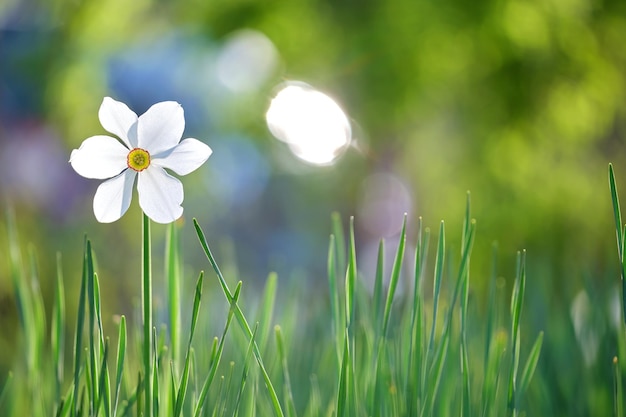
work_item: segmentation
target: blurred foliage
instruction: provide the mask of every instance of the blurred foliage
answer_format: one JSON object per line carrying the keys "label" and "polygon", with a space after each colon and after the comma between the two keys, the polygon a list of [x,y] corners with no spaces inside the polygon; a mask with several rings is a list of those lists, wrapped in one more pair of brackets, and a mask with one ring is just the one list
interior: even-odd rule
{"label": "blurred foliage", "polygon": [[[364,183],[370,174],[385,173],[397,177],[411,193],[410,218],[422,216],[432,228],[443,218],[452,223],[462,218],[465,191],[471,189],[478,226],[473,280],[477,297],[483,297],[482,280],[488,273],[491,240],[498,240],[503,265],[511,265],[516,249],[528,249],[528,291],[530,326],[546,330],[547,358],[565,360],[559,344],[550,345],[549,338],[572,339],[573,333],[564,329],[573,298],[584,287],[596,304],[609,299],[618,275],[606,171],[608,161],[615,163],[619,183],[626,184],[626,3],[619,0],[483,0],[479,2],[407,0],[324,0],[266,1],[251,0],[123,1],[8,0],[0,3],[0,202],[16,207],[22,235],[40,249],[42,277],[54,277],[54,252],[61,250],[68,265],[78,265],[83,232],[88,231],[101,255],[101,275],[109,279],[111,311],[125,309],[137,290],[126,276],[137,273],[117,258],[138,255],[140,233],[136,203],[119,223],[98,226],[90,210],[96,183],[77,177],[66,163],[70,151],[88,136],[103,133],[96,114],[103,96],[111,95],[141,113],[158,100],[173,99],[184,104],[187,122],[186,135],[202,139],[216,151],[202,171],[185,178],[185,217],[198,217],[245,280],[263,279],[271,269],[316,288],[324,278],[329,213],[357,214],[364,204]],[[263,118],[275,85],[284,80],[303,80],[335,97],[354,123],[355,145],[332,167],[311,167],[300,162],[268,134]],[[256,89],[229,92],[215,74],[215,60],[235,32],[253,28],[272,41],[280,61]],[[541,369],[548,386],[560,393],[551,399],[560,407],[565,399],[579,398],[574,386],[590,368],[581,369],[576,378],[550,380],[577,359],[569,357],[566,364]],[[182,240],[192,271],[201,256],[188,229]],[[4,259],[0,256],[0,300],[10,299]],[[360,243],[381,238],[356,219]],[[392,204],[387,214],[399,227],[405,206]],[[12,309],[1,301],[0,324],[11,323]],[[51,297],[52,278],[42,281],[44,297]],[[605,348],[607,374],[614,351]],[[162,242],[163,229],[156,228],[157,249]],[[0,351],[10,344],[2,332]]]}

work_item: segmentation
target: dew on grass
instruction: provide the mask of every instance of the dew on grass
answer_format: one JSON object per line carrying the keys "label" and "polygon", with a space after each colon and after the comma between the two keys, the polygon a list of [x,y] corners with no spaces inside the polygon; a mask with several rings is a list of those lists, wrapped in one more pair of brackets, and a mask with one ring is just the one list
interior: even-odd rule
{"label": "dew on grass", "polygon": [[266,121],[269,129],[276,138],[286,143],[293,154],[304,161],[314,165],[331,165],[343,154],[350,144],[352,133],[350,123],[345,113],[335,101],[327,95],[304,83],[296,82],[289,82],[284,85],[272,100],[266,115]]}

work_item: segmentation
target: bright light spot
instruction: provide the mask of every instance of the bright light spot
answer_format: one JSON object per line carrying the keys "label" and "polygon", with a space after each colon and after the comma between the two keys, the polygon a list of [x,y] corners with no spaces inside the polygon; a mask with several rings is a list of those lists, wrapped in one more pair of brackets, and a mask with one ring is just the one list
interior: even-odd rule
{"label": "bright light spot", "polygon": [[351,138],[351,127],[346,115],[336,102],[326,95],[303,83],[289,83],[281,89],[272,101],[266,115],[267,124],[274,137],[288,144],[289,148],[296,156],[305,161],[317,165],[328,165],[334,162],[347,148],[350,144]]}
{"label": "bright light spot", "polygon": [[227,40],[217,58],[217,76],[224,86],[235,92],[243,92],[257,90],[271,76],[277,65],[278,59],[278,54],[272,42],[263,34],[257,31],[247,29],[236,32]]}

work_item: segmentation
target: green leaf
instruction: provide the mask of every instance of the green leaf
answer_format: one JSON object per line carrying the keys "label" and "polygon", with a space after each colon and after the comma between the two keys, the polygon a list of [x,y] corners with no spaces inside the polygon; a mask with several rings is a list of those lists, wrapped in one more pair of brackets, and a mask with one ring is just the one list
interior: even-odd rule
{"label": "green leaf", "polygon": [[534,374],[540,355],[542,346],[543,338],[544,333],[541,331],[538,336],[534,343],[528,358],[522,372],[519,389],[520,395],[524,393],[527,389]]}

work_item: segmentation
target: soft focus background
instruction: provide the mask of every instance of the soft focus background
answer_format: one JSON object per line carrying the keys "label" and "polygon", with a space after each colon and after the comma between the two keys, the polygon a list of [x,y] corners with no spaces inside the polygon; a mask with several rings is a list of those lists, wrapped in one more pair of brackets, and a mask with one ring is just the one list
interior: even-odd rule
{"label": "soft focus background", "polygon": [[[281,282],[305,286],[324,295],[326,286],[325,266],[331,211],[355,217],[361,270],[367,272],[377,239],[397,240],[404,211],[413,226],[420,215],[434,231],[443,218],[453,239],[459,239],[467,189],[471,194],[478,231],[472,267],[473,298],[483,299],[494,240],[498,242],[502,285],[510,286],[516,250],[528,250],[528,277],[525,322],[530,334],[547,331],[536,386],[543,401],[587,414],[584,404],[610,404],[610,391],[586,389],[584,381],[594,374],[610,386],[610,364],[616,348],[609,329],[619,307],[618,266],[606,164],[614,162],[619,184],[626,185],[626,2],[619,0],[441,0],[338,0],[257,1],[251,0],[123,1],[1,0],[0,5],[0,206],[14,209],[22,239],[37,249],[44,297],[51,297],[56,251],[62,251],[69,291],[78,278],[84,233],[94,240],[106,308],[111,314],[130,311],[138,295],[139,269],[140,214],[136,199],[127,215],[112,225],[97,224],[90,205],[98,182],[79,177],[67,163],[70,152],[89,136],[105,133],[96,115],[104,95],[123,101],[140,115],[156,101],[175,100],[184,105],[187,136],[201,139],[215,151],[206,165],[186,178],[182,237],[188,276],[207,268],[189,222],[196,216],[215,246],[217,255],[247,286],[263,282],[269,271],[277,271]],[[1,221],[0,237],[0,376],[15,353],[16,312],[7,267],[5,221]],[[273,97],[286,85],[325,99],[329,114],[312,105],[288,101],[269,127],[265,118]],[[311,129],[298,139],[273,137],[297,116]],[[155,252],[160,256],[165,228],[155,225]],[[328,95],[346,114],[343,120],[330,100],[314,91]],[[324,139],[333,131],[340,137],[335,142]]]}

